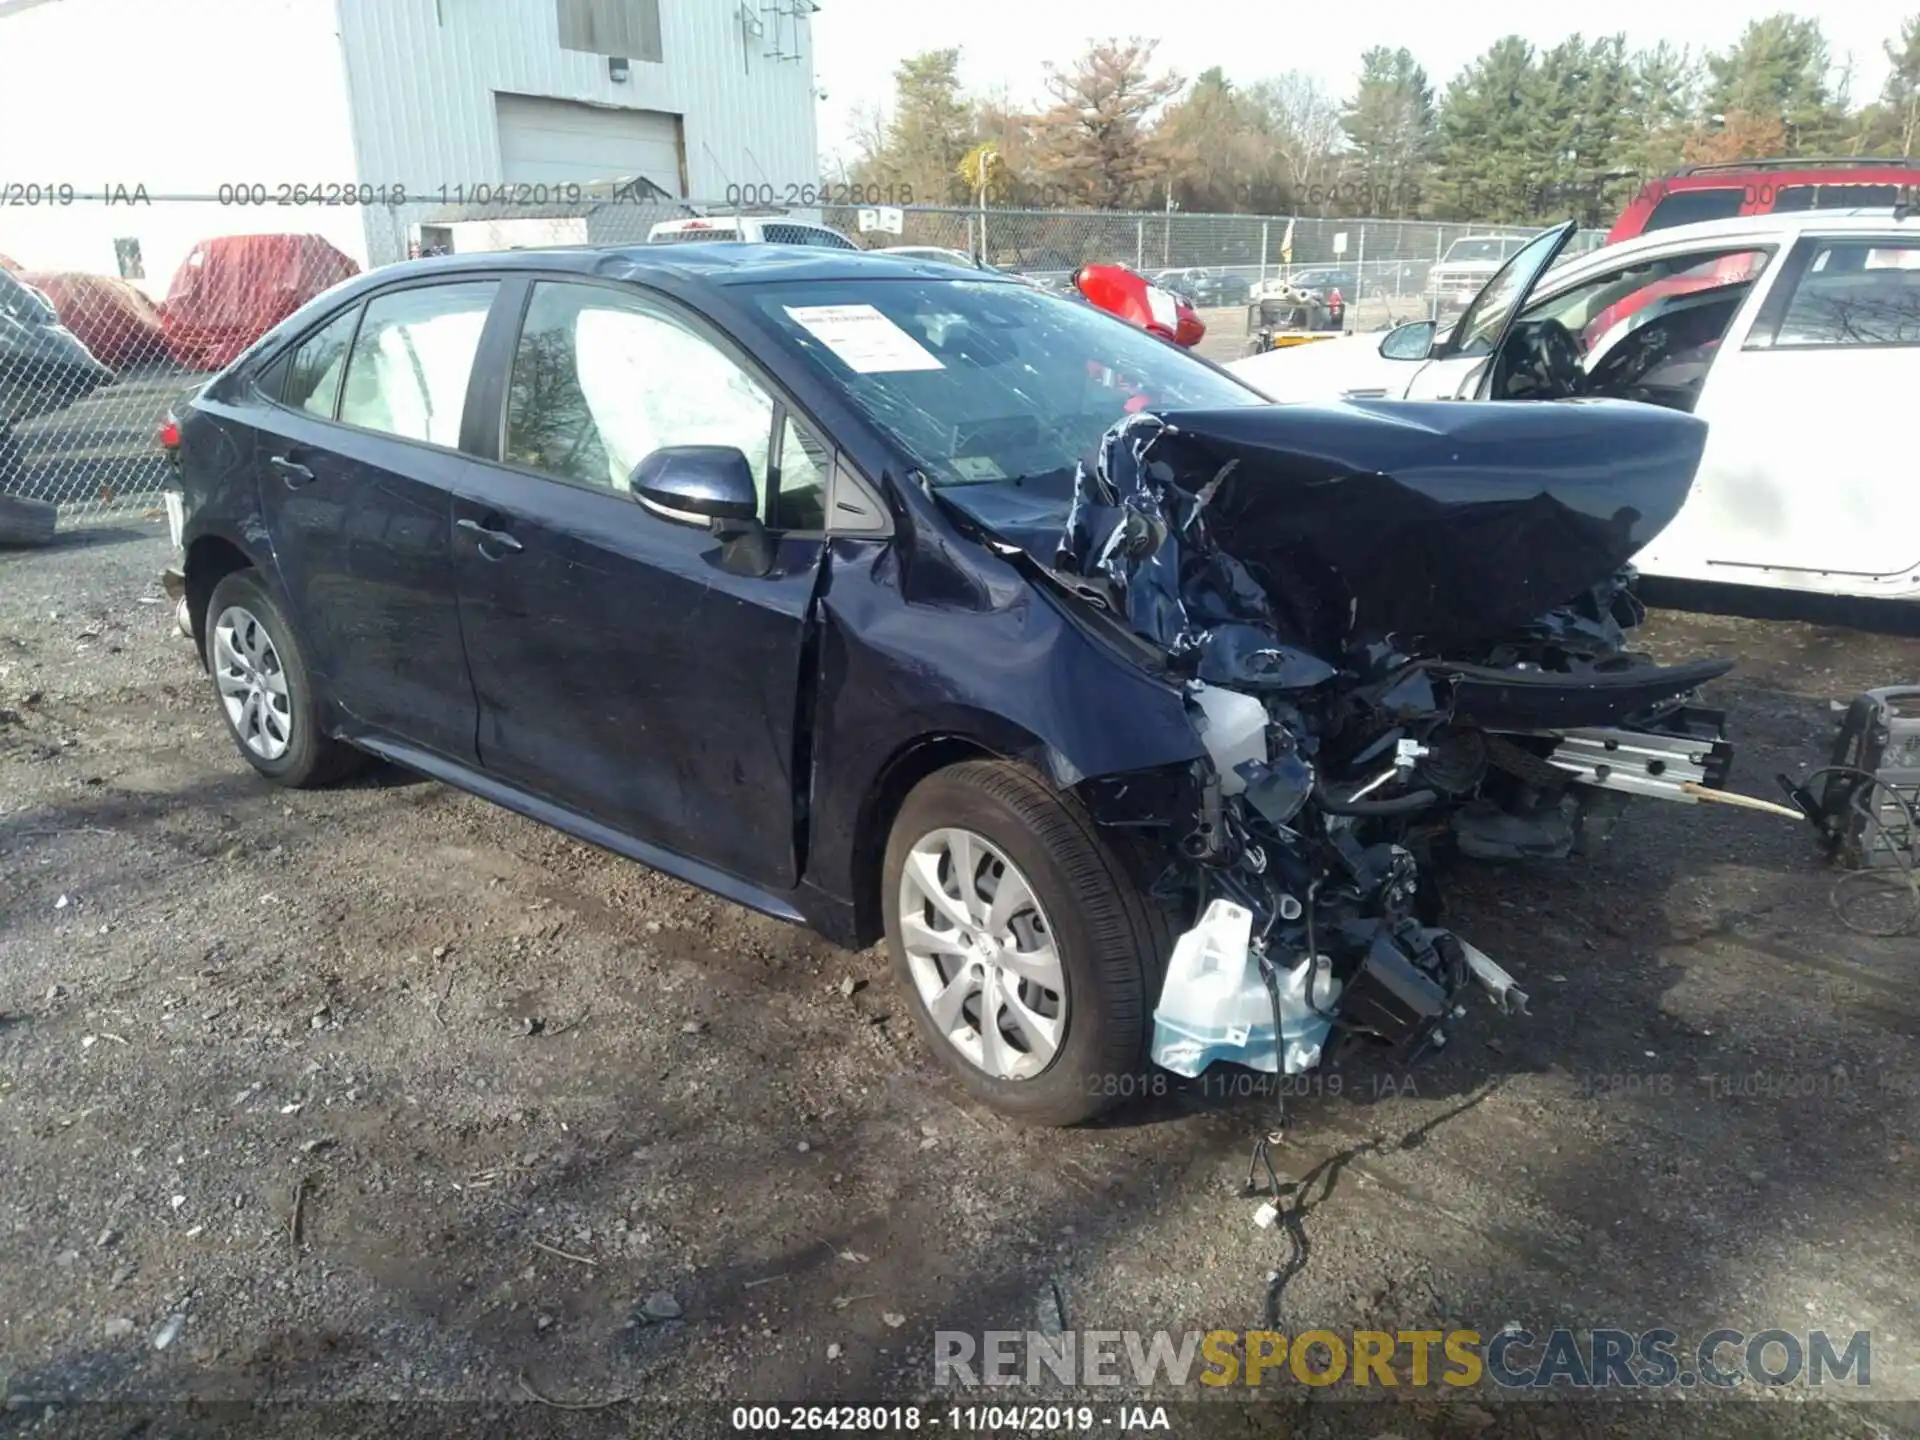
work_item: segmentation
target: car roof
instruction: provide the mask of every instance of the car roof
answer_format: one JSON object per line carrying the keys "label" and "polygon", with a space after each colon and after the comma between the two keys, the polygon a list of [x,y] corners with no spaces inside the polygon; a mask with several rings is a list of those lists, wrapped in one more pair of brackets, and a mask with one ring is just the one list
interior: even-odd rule
{"label": "car roof", "polygon": [[1920,218],[1897,220],[1890,206],[1824,211],[1796,211],[1738,216],[1658,229],[1579,254],[1550,272],[1551,282],[1541,282],[1549,290],[1560,290],[1567,281],[1631,262],[1637,254],[1737,242],[1790,244],[1805,234],[1844,236],[1851,234],[1879,235],[1904,234],[1920,242]]}
{"label": "car roof", "polygon": [[1832,233],[1908,231],[1920,239],[1920,218],[1897,220],[1890,206],[1781,212],[1736,216],[1656,229],[1587,253],[1591,256],[1624,254],[1640,248],[1654,248],[1668,244],[1775,236],[1797,236],[1807,232]]}
{"label": "car roof", "polygon": [[[557,247],[439,256],[401,262],[371,271],[357,283],[387,283],[405,276],[449,276],[482,271],[545,270],[638,281],[699,282],[724,286],[762,283],[883,279],[897,280],[914,275],[951,280],[957,267],[894,254],[794,245],[690,242],[672,245],[629,245],[602,247]],[[996,282],[990,272],[976,272],[982,283]]]}

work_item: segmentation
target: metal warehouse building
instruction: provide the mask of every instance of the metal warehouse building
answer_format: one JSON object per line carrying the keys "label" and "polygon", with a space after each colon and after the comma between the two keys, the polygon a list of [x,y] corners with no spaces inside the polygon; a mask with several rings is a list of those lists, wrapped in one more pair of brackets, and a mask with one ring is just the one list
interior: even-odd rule
{"label": "metal warehouse building", "polygon": [[[673,197],[721,198],[731,185],[794,186],[818,179],[810,0],[0,0],[0,184],[22,193],[0,198],[0,250],[29,267],[120,273],[157,292],[196,242],[216,235],[284,231],[319,233],[365,264],[402,258],[411,222],[501,187],[638,179]],[[295,185],[338,197],[349,184],[373,205],[279,205],[280,187]],[[122,203],[49,201],[66,186]],[[219,198],[266,197],[268,205],[220,204]],[[385,205],[399,186],[418,204]]]}

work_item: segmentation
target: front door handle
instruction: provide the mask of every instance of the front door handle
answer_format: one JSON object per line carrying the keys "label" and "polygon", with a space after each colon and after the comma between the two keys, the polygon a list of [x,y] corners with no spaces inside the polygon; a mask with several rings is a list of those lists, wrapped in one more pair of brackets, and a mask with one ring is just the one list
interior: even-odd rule
{"label": "front door handle", "polygon": [[471,518],[462,518],[456,522],[458,528],[471,532],[479,536],[483,543],[490,543],[508,552],[517,553],[523,550],[523,545],[508,532],[487,527],[479,521]]}
{"label": "front door handle", "polygon": [[282,477],[290,487],[297,487],[311,482],[316,478],[313,469],[284,455],[271,456],[269,463]]}

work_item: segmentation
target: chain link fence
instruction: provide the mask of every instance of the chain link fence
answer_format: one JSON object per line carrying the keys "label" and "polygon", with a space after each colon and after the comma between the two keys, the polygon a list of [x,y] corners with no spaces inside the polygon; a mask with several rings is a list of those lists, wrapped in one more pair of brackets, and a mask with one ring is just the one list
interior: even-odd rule
{"label": "chain link fence", "polygon": [[[1340,287],[1347,301],[1347,328],[1366,330],[1433,313],[1447,299],[1434,286],[1435,269],[1464,243],[1525,237],[1526,229],[1373,219],[912,207],[867,210],[835,205],[768,211],[677,200],[626,182],[595,186],[502,186],[478,192],[441,187],[339,203],[269,195],[152,196],[135,208],[98,196],[61,206],[12,208],[0,213],[0,494],[53,502],[63,525],[157,509],[169,466],[158,435],[168,410],[291,311],[358,270],[424,255],[575,245],[642,245],[662,221],[740,215],[834,227],[864,248],[937,247],[1065,289],[1078,265],[1116,262],[1160,276],[1210,309],[1245,308],[1265,281],[1287,279]],[[1591,231],[1574,248],[1588,249],[1602,238]]]}

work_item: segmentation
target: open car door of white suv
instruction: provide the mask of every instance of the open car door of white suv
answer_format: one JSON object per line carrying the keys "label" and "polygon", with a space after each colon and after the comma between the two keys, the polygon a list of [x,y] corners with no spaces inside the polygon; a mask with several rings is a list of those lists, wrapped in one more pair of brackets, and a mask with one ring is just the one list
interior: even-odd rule
{"label": "open car door of white suv", "polygon": [[1481,398],[1485,394],[1489,359],[1499,354],[1528,297],[1578,229],[1575,221],[1569,220],[1532,238],[1510,257],[1465,310],[1449,336],[1435,341],[1425,363],[1411,379],[1402,398],[1417,400]]}

